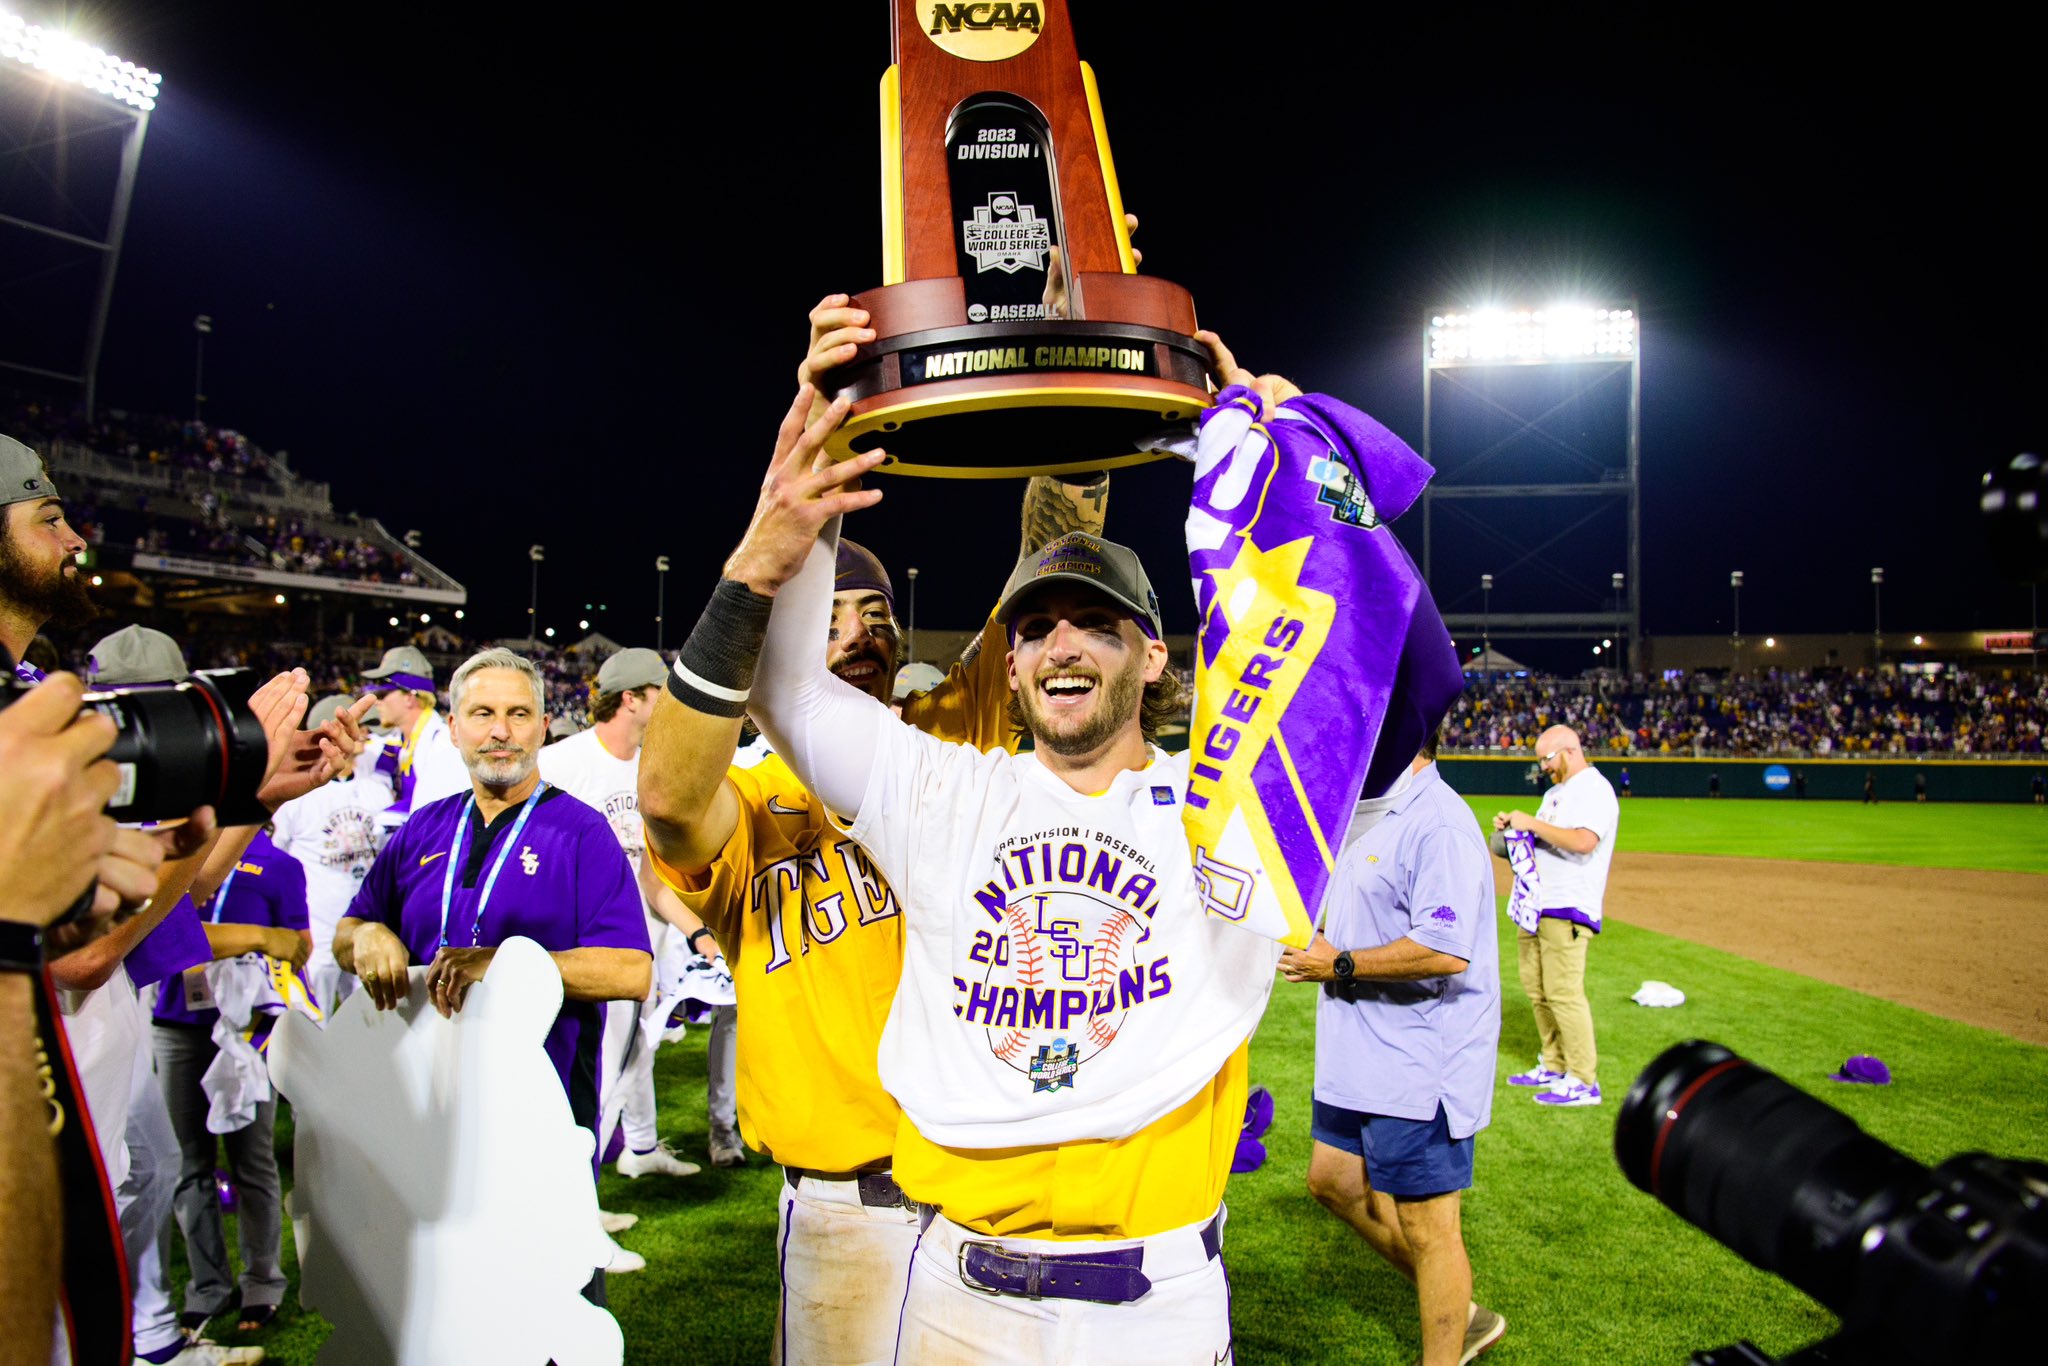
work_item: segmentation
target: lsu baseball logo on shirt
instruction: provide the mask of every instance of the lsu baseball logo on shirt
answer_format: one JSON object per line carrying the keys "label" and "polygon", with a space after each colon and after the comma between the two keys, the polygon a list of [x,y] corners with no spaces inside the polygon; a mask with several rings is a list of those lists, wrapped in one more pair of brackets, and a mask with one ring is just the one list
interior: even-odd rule
{"label": "lsu baseball logo on shirt", "polygon": [[972,897],[987,920],[960,947],[956,963],[954,1016],[982,1033],[993,1056],[1019,1073],[1033,1094],[1074,1089],[1083,1065],[1114,1043],[1131,1011],[1169,995],[1173,987],[1167,955],[1148,952],[1152,920],[1159,907],[1157,871],[1145,857],[1102,831],[1079,827],[1062,827],[1004,840],[995,847],[991,877]]}

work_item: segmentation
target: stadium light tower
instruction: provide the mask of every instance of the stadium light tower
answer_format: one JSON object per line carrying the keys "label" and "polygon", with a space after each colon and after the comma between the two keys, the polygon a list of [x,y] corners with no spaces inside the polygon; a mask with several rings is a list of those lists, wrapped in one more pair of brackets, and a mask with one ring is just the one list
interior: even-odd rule
{"label": "stadium light tower", "polygon": [[1884,570],[1880,567],[1873,567],[1870,572],[1870,581],[1873,587],[1873,669],[1881,667],[1882,649],[1881,618],[1881,590],[1884,579]]}
{"label": "stadium light tower", "polygon": [[916,585],[919,574],[919,568],[912,566],[906,570],[909,583],[909,608],[908,629],[904,663],[914,662],[916,658],[915,636],[916,628]]}
{"label": "stadium light tower", "polygon": [[1482,606],[1481,622],[1482,644],[1482,676],[1490,685],[1491,677],[1490,616],[1490,596],[1493,586],[1494,576],[1490,573],[1481,573]]}
{"label": "stadium light tower", "polygon": [[655,565],[657,573],[657,613],[656,617],[657,639],[656,649],[659,654],[663,648],[663,624],[665,613],[665,578],[669,568],[669,557],[664,554],[656,556]]}
{"label": "stadium light tower", "polygon": [[1616,622],[1615,627],[1615,639],[1622,640],[1621,655],[1624,665],[1627,665],[1631,657],[1625,636],[1626,622],[1626,575],[1621,572],[1614,572],[1609,576],[1615,599]]}
{"label": "stadium light tower", "polygon": [[1739,610],[1740,592],[1744,579],[1743,570],[1731,571],[1729,581],[1733,598],[1733,611],[1731,641],[1734,652],[1734,669],[1739,673],[1740,663],[1741,635],[1739,624]]}
{"label": "stadium light tower", "polygon": [[[107,52],[78,35],[34,24],[7,10],[0,10],[0,96],[6,96],[0,115],[0,130],[0,183],[63,185],[73,178],[66,169],[91,157],[95,138],[110,132],[120,137],[111,198],[103,221],[95,221],[59,189],[47,206],[46,221],[0,211],[0,229],[37,238],[42,270],[25,271],[7,286],[70,266],[82,250],[98,260],[97,280],[83,348],[75,373],[22,359],[0,356],[0,367],[81,385],[88,417],[96,410],[96,377],[122,244],[149,116],[161,94],[162,76]],[[24,271],[23,253],[0,246],[0,258],[10,258]],[[18,333],[6,339],[10,351],[24,343]],[[81,117],[80,102],[102,117]],[[48,307],[45,298],[27,295],[37,308]],[[8,208],[28,206],[9,196]]]}
{"label": "stadium light tower", "polygon": [[[1640,333],[1634,303],[1556,303],[1540,308],[1441,309],[1424,323],[1423,456],[1438,471],[1422,498],[1422,563],[1426,579],[1434,575],[1437,513],[1457,517],[1462,535],[1446,547],[1461,559],[1502,545],[1516,553],[1504,570],[1533,566],[1516,584],[1555,585],[1560,610],[1512,611],[1502,616],[1503,636],[1531,638],[1601,637],[1617,628],[1587,561],[1592,545],[1608,534],[1591,525],[1619,503],[1625,514],[1625,572],[1619,609],[1630,667],[1640,667]],[[1539,367],[1565,367],[1566,386],[1538,384],[1528,372]],[[1490,624],[1454,611],[1444,614],[1452,633]],[[1529,507],[1538,500],[1560,500],[1540,510]]]}
{"label": "stadium light tower", "polygon": [[211,315],[201,314],[195,317],[193,324],[195,335],[195,372],[194,417],[195,422],[203,421],[203,405],[205,401],[203,377],[204,340],[212,331]]}
{"label": "stadium light tower", "polygon": [[532,581],[529,615],[529,649],[536,643],[538,588],[538,578],[539,566],[544,560],[544,545],[534,544],[529,547],[529,555],[532,571]]}

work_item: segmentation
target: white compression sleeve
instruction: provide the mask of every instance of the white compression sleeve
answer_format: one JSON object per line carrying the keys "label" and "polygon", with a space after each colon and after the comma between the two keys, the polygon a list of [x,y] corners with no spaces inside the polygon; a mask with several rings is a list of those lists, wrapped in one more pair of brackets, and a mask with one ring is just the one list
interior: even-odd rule
{"label": "white compression sleeve", "polygon": [[886,706],[832,675],[826,667],[839,527],[836,519],[821,532],[798,575],[778,591],[756,670],[750,710],[769,742],[829,811],[850,819],[857,817],[875,758],[877,726],[900,723]]}

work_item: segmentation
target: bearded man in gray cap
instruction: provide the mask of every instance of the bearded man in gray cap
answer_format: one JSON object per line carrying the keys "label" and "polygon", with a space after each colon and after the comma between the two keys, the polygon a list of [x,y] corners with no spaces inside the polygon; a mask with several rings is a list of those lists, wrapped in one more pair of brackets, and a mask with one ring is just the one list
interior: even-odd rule
{"label": "bearded man in gray cap", "polygon": [[0,555],[0,644],[24,681],[40,681],[40,673],[22,661],[28,647],[45,623],[67,628],[91,622],[96,612],[74,558],[88,547],[68,523],[60,496],[36,452],[15,439],[0,434]]}
{"label": "bearded man in gray cap", "polygon": [[469,791],[470,778],[446,721],[437,710],[433,667],[421,651],[413,646],[399,646],[386,650],[378,667],[364,672],[365,687],[377,698],[378,725],[396,732],[399,744],[379,757],[378,768],[392,784],[395,799],[380,821],[388,828],[402,824],[411,812],[447,796]]}

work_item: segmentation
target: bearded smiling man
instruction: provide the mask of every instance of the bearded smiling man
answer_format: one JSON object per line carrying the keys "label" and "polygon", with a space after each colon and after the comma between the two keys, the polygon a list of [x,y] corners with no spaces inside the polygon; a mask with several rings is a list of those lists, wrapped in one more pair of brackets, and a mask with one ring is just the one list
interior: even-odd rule
{"label": "bearded smiling man", "polygon": [[[68,628],[89,624],[96,612],[74,558],[88,546],[67,521],[63,505],[34,451],[10,437],[0,436],[0,474],[6,478],[0,490],[5,520],[0,530],[0,637],[20,673],[23,651],[43,625]],[[21,673],[29,681],[35,681],[31,674]]]}
{"label": "bearded smiling man", "polygon": [[[498,945],[515,936],[530,938],[550,953],[563,978],[564,1004],[544,1043],[578,1123],[594,1132],[600,1111],[600,1049],[605,1001],[645,999],[653,981],[650,942],[632,869],[605,815],[541,779],[537,762],[546,731],[543,684],[534,664],[509,650],[492,648],[475,655],[457,669],[450,683],[453,737],[472,778],[470,791],[419,807],[382,850],[334,937],[334,957],[342,971],[354,973],[379,1010],[394,1008],[407,996],[409,967],[425,962],[429,1001],[444,1017],[460,1012],[470,988],[485,977]],[[602,1268],[585,1294],[603,1304]]]}

